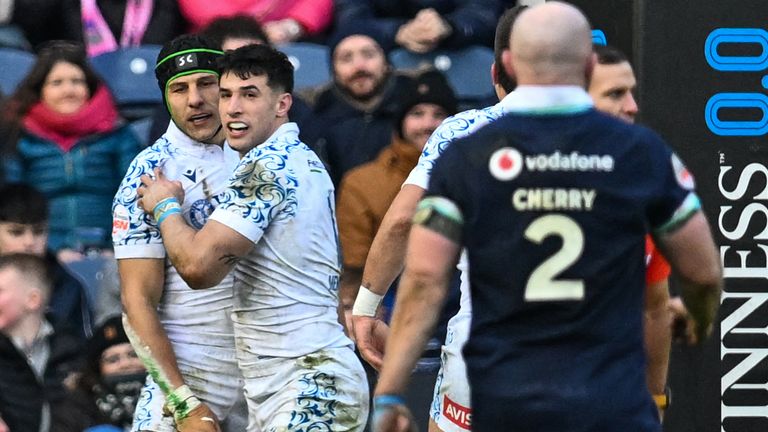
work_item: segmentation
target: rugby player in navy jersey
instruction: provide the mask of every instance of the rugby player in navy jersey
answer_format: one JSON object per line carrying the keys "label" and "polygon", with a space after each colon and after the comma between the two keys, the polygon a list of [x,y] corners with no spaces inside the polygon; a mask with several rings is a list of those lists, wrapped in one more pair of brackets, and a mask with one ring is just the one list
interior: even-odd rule
{"label": "rugby player in navy jersey", "polygon": [[412,368],[436,319],[437,311],[445,295],[448,278],[462,246],[468,251],[473,312],[469,340],[464,350],[471,390],[473,431],[661,431],[657,413],[645,381],[642,335],[645,233],[649,230],[679,276],[685,297],[701,338],[709,334],[719,300],[722,268],[689,171],[653,132],[596,112],[584,88],[593,65],[589,24],[579,10],[561,2],[548,2],[525,11],[513,27],[510,53],[504,56],[504,65],[521,86],[511,94],[511,113],[448,148],[435,165],[426,199],[420,203],[410,236],[406,263],[375,400],[375,431],[400,430],[408,426],[408,412],[401,397]]}

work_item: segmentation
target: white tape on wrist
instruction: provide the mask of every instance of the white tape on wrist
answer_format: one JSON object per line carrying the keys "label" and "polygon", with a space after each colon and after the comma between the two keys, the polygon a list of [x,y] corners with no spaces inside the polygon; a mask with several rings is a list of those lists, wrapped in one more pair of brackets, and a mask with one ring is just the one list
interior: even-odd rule
{"label": "white tape on wrist", "polygon": [[361,286],[352,309],[352,314],[355,316],[363,316],[374,317],[379,306],[384,296],[372,292],[363,286]]}

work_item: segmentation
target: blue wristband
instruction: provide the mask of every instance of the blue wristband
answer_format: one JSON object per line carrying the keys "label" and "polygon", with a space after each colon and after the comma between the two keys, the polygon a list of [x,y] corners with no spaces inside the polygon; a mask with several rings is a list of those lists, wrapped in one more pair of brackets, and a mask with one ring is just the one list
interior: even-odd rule
{"label": "blue wristband", "polygon": [[168,209],[163,212],[162,213],[157,220],[157,226],[159,227],[162,223],[169,215],[176,214],[181,214],[181,209],[178,207],[173,207]]}
{"label": "blue wristband", "polygon": [[396,405],[405,405],[406,401],[403,397],[399,395],[389,394],[383,394],[374,397],[373,401],[374,405],[374,408],[379,407],[388,407]]}
{"label": "blue wristband", "polygon": [[374,396],[373,403],[374,408],[373,411],[373,419],[372,417],[374,428],[378,424],[385,412],[399,405],[405,405],[405,400],[401,395],[386,394]]}

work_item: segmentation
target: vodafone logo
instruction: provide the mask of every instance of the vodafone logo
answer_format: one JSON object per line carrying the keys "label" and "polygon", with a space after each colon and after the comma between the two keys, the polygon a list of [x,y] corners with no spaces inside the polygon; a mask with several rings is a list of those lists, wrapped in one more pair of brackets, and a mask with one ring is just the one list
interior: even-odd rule
{"label": "vodafone logo", "polygon": [[684,188],[688,190],[693,190],[695,186],[694,178],[690,172],[679,158],[674,154],[672,154],[671,159],[672,164],[677,182]]}
{"label": "vodafone logo", "polygon": [[497,179],[503,181],[508,181],[513,179],[519,175],[523,167],[522,157],[519,151],[510,147],[505,147],[494,152],[491,157],[489,163],[489,169],[491,174]]}

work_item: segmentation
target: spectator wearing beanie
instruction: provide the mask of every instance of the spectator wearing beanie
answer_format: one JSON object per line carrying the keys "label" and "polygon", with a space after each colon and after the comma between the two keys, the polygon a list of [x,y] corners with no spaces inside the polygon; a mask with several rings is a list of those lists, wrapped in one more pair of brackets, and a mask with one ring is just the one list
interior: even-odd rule
{"label": "spectator wearing beanie", "polygon": [[86,346],[85,358],[80,377],[74,385],[72,402],[74,414],[71,419],[71,424],[60,428],[69,431],[81,431],[87,427],[106,425],[117,426],[121,431],[130,427],[140,392],[146,378],[146,371],[141,361],[136,354],[125,333],[120,316],[115,316],[106,320],[96,331]]}
{"label": "spectator wearing beanie", "polygon": [[440,72],[428,70],[415,78],[401,94],[400,108],[395,115],[395,128],[390,145],[384,148],[375,160],[349,171],[341,183],[338,200],[337,216],[343,259],[343,272],[341,278],[341,296],[348,322],[351,317],[351,309],[361,282],[363,268],[373,239],[386,212],[407,176],[416,164],[423,148],[432,133],[446,117],[455,113],[457,109],[457,102],[453,92],[445,78]]}

